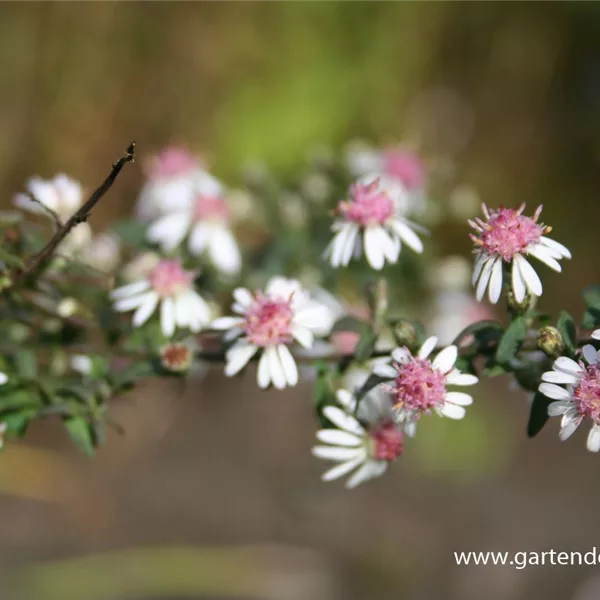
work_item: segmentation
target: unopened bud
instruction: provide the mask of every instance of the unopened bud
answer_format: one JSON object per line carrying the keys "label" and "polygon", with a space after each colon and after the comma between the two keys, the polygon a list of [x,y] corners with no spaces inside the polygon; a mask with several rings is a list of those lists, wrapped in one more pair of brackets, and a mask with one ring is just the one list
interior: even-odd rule
{"label": "unopened bud", "polygon": [[535,297],[530,295],[526,295],[524,299],[520,302],[517,301],[512,290],[510,290],[507,295],[507,301],[509,310],[513,313],[519,314],[523,314],[535,305]]}
{"label": "unopened bud", "polygon": [[8,274],[4,274],[0,276],[0,291],[7,289],[11,287],[13,283],[12,280]]}
{"label": "unopened bud", "polygon": [[564,348],[563,338],[560,332],[554,327],[551,326],[541,327],[537,340],[537,345],[545,354],[551,357],[559,356]]}
{"label": "unopened bud", "polygon": [[169,343],[161,349],[160,357],[161,361],[161,364],[165,369],[176,372],[185,372],[190,368],[193,358],[193,351],[189,346],[183,343]]}
{"label": "unopened bud", "polygon": [[409,320],[401,320],[394,326],[393,331],[394,337],[399,346],[413,347],[417,340],[417,331],[414,325]]}

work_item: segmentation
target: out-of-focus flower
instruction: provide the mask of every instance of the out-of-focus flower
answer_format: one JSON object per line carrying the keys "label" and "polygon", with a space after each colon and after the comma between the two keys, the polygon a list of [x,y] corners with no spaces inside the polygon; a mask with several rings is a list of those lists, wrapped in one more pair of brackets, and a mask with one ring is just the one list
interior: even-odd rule
{"label": "out-of-focus flower", "polygon": [[282,195],[279,205],[279,208],[282,220],[290,227],[295,228],[300,228],[305,226],[309,217],[307,206],[305,201],[300,195],[293,193],[287,193]]}
{"label": "out-of-focus flower", "polygon": [[136,208],[136,217],[145,222],[152,221],[161,215],[179,209],[189,207],[194,197],[194,186],[197,177],[203,173],[202,165],[195,156],[183,147],[173,146],[164,149],[149,160],[146,166],[147,180],[142,189]]}
{"label": "out-of-focus flower", "polygon": [[160,304],[160,316],[162,333],[169,338],[174,334],[176,327],[187,328],[194,332],[200,331],[202,327],[210,322],[210,307],[193,288],[193,283],[196,273],[184,270],[179,259],[163,259],[154,268],[147,277],[139,281],[125,285],[112,291],[111,298],[115,301],[114,306],[115,310],[122,312],[134,310],[133,325],[138,327],[144,324],[152,315]]}
{"label": "out-of-focus flower", "polygon": [[191,367],[193,360],[193,351],[191,346],[185,343],[181,343],[170,343],[162,347],[160,351],[160,357],[162,366],[170,371],[179,372],[185,372]]}
{"label": "out-of-focus flower", "polygon": [[406,193],[400,185],[390,185],[378,178],[367,183],[357,182],[350,188],[350,200],[339,202],[336,213],[341,217],[334,222],[332,229],[336,234],[324,253],[334,267],[347,266],[353,256],[360,256],[363,246],[368,261],[372,268],[378,270],[382,269],[386,260],[391,263],[397,262],[402,241],[419,254],[423,249],[422,242],[414,232],[411,224],[402,217],[397,207],[397,198]]}
{"label": "out-of-focus flower", "polygon": [[464,184],[460,184],[454,188],[449,197],[448,201],[449,207],[453,215],[458,219],[466,219],[472,215],[480,204],[479,196],[476,190],[471,186]]}
{"label": "out-of-focus flower", "polygon": [[593,331],[591,335],[592,338],[596,340],[600,340],[600,329],[596,329],[598,330]]}
{"label": "out-of-focus flower", "polygon": [[76,298],[71,297],[67,297],[60,300],[57,305],[56,310],[57,314],[62,317],[66,318],[70,317],[76,313],[79,308],[79,304]]}
{"label": "out-of-focus flower", "polygon": [[163,250],[172,251],[187,238],[189,251],[196,256],[207,250],[211,262],[221,271],[232,274],[238,272],[241,266],[241,255],[229,225],[230,215],[222,183],[208,173],[204,173],[195,177],[194,193],[190,204],[170,211],[151,224],[147,232],[147,239],[160,245]]}
{"label": "out-of-focus flower", "polygon": [[81,251],[79,255],[79,259],[86,264],[95,269],[107,273],[112,273],[117,268],[120,258],[120,242],[119,237],[111,233],[102,233],[94,237]]}
{"label": "out-of-focus flower", "polygon": [[561,267],[557,260],[564,258],[571,258],[571,254],[565,246],[545,236],[552,229],[538,222],[542,207],[538,207],[532,218],[523,215],[524,203],[518,210],[507,208],[491,210],[483,203],[482,208],[486,221],[478,219],[468,221],[477,233],[469,235],[475,245],[476,259],[472,281],[476,288],[476,298],[481,301],[487,289],[490,302],[497,303],[502,293],[504,264],[511,266],[511,287],[517,302],[522,302],[528,293],[539,297],[542,293],[542,284],[538,275],[525,257],[531,255],[560,273]]}
{"label": "out-of-focus flower", "polygon": [[447,386],[452,385],[466,386],[475,384],[479,379],[473,375],[464,374],[454,367],[458,355],[456,346],[448,346],[439,352],[433,360],[428,359],[437,344],[437,337],[433,336],[425,340],[416,357],[405,347],[396,348],[392,353],[393,365],[379,363],[374,369],[374,373],[386,379],[393,379],[392,383],[384,386],[393,396],[395,415],[398,421],[403,423],[408,435],[414,435],[417,422],[421,416],[435,411],[438,415],[461,420],[465,414],[465,406],[472,404],[473,398],[464,392],[448,391]]}
{"label": "out-of-focus flower", "polygon": [[1,372],[0,373],[0,385],[3,385],[7,383],[8,381],[8,377],[5,373]]}
{"label": "out-of-focus flower", "polygon": [[[60,174],[49,180],[44,180],[38,177],[31,177],[26,184],[27,194],[20,193],[15,196],[14,203],[18,207],[31,213],[49,216],[52,212],[63,225],[83,204],[83,190],[80,183],[64,174]],[[67,256],[77,252],[89,242],[92,236],[91,229],[88,223],[79,223],[67,236],[60,245],[59,252]]]}
{"label": "out-of-focus flower", "polygon": [[336,395],[338,402],[344,407],[328,406],[323,409],[323,415],[336,427],[318,430],[317,439],[324,444],[313,447],[312,454],[319,458],[339,463],[324,473],[321,479],[328,481],[340,478],[351,472],[356,471],[346,482],[346,488],[353,488],[366,481],[383,474],[389,464],[402,454],[404,443],[403,432],[393,419],[390,400],[378,390],[374,390],[363,398],[358,409],[358,419],[353,416],[356,410],[356,397],[347,390],[339,389]]}
{"label": "out-of-focus flower", "polygon": [[85,375],[89,375],[92,371],[93,367],[93,363],[90,357],[86,355],[82,354],[76,354],[71,356],[69,360],[69,364],[72,369],[77,372]]}
{"label": "out-of-focus flower", "polygon": [[539,390],[542,394],[554,400],[548,407],[548,416],[561,416],[561,428],[559,434],[561,441],[568,439],[585,419],[589,419],[593,423],[587,439],[587,449],[592,452],[600,452],[600,354],[592,345],[585,345],[582,351],[584,361],[577,362],[567,357],[558,357],[553,364],[553,370],[543,374]]}
{"label": "out-of-focus flower", "polygon": [[332,326],[332,317],[328,308],[312,299],[296,280],[275,277],[268,283],[264,294],[260,292],[253,294],[245,288],[237,288],[234,293],[233,311],[240,316],[218,318],[212,324],[213,329],[226,330],[225,338],[229,340],[240,337],[227,352],[225,374],[230,377],[241,371],[253,356],[260,350],[262,354],[258,364],[258,384],[262,389],[267,387],[272,383],[278,389],[295,385],[298,380],[298,370],[294,359],[287,346],[295,341],[307,348],[312,347],[314,335],[326,335]]}
{"label": "out-of-focus flower", "polygon": [[146,278],[155,267],[159,264],[161,257],[157,252],[151,251],[144,251],[136,256],[123,267],[122,274],[124,281],[131,282],[141,279]]}

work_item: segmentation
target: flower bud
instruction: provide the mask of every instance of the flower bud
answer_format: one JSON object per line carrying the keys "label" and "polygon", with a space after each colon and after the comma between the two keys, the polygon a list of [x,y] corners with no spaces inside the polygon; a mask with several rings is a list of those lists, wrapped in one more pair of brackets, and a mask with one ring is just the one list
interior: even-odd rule
{"label": "flower bud", "polygon": [[564,348],[564,345],[561,333],[554,327],[551,326],[541,327],[537,340],[537,345],[545,354],[551,357],[559,356]]}
{"label": "flower bud", "polygon": [[11,287],[13,283],[12,280],[8,274],[4,274],[0,275],[0,291],[2,291]]}
{"label": "flower bud", "polygon": [[393,331],[394,337],[399,346],[413,347],[417,341],[417,332],[415,327],[409,320],[401,320],[394,326]]}
{"label": "flower bud", "polygon": [[193,357],[192,349],[187,344],[174,342],[166,345],[161,349],[160,356],[161,364],[166,370],[177,372],[183,372],[188,371],[192,363]]}
{"label": "flower bud", "polygon": [[511,313],[524,314],[528,310],[534,306],[535,302],[535,297],[527,294],[521,302],[518,302],[515,297],[514,293],[511,288],[507,295],[507,299],[508,307]]}

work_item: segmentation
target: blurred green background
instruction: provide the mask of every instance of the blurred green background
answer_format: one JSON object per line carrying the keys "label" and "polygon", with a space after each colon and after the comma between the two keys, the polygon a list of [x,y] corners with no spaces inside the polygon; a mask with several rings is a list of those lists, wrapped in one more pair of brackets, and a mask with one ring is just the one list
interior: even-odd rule
{"label": "blurred green background", "polygon": [[[491,205],[545,204],[544,219],[575,255],[560,276],[544,274],[544,307],[582,312],[577,291],[598,279],[597,237],[600,140],[600,6],[596,3],[226,2],[4,3],[0,7],[0,189],[5,206],[31,173],[48,177],[61,170],[93,187],[133,138],[142,157],[171,142],[184,142],[205,155],[218,173],[234,183],[247,168],[265,163],[281,174],[298,172],[311,152],[341,148],[358,136],[379,144],[408,140],[428,153],[449,158],[458,172]],[[352,492],[318,482],[321,466],[309,454],[314,432],[309,383],[283,393],[254,393],[253,375],[226,382],[217,369],[198,382],[149,384],[134,395],[115,402],[114,413],[128,434],[113,438],[94,461],[77,456],[52,422],[33,429],[26,443],[7,448],[0,461],[0,598],[24,600],[147,599],[211,598],[477,600],[484,594],[488,600],[593,599],[600,597],[600,576],[594,567],[456,567],[452,551],[589,550],[600,540],[595,496],[600,490],[599,460],[585,451],[582,435],[560,446],[554,422],[533,442],[524,437],[528,400],[501,380],[479,386],[476,405],[464,423],[427,423],[412,449],[385,477]],[[96,230],[131,209],[143,178],[140,168],[128,169],[91,218]],[[469,255],[467,227],[451,226],[437,231],[443,251]]]}

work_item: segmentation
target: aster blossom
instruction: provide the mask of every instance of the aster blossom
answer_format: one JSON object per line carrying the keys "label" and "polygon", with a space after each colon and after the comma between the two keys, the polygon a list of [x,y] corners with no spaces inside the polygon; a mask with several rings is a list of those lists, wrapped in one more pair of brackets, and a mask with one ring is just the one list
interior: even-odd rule
{"label": "aster blossom", "polygon": [[587,449],[592,452],[600,452],[600,353],[591,345],[585,345],[582,350],[582,359],[578,361],[563,356],[556,359],[551,370],[542,374],[542,382],[539,387],[539,391],[547,397],[555,401],[548,405],[548,416],[561,416],[561,426],[559,434],[561,441],[568,439],[582,423],[586,419],[590,421],[592,425],[587,438]]}
{"label": "aster blossom", "polygon": [[437,344],[437,337],[433,336],[426,339],[415,357],[406,347],[396,348],[392,353],[392,364],[380,363],[375,366],[373,373],[391,382],[382,385],[384,389],[391,394],[396,419],[404,424],[406,433],[412,436],[416,430],[416,425],[421,416],[432,412],[454,419],[462,419],[465,414],[465,406],[472,404],[472,396],[467,393],[447,390],[449,385],[466,386],[477,384],[478,380],[476,376],[460,372],[455,366],[458,355],[457,347],[453,345],[445,347],[432,360],[430,356]]}
{"label": "aster blossom", "polygon": [[357,397],[344,389],[336,391],[336,397],[340,406],[328,406],[323,409],[323,415],[332,423],[333,427],[319,430],[316,435],[318,441],[324,444],[313,447],[312,452],[316,457],[338,463],[322,475],[322,480],[329,481],[340,478],[354,471],[353,475],[346,482],[346,488],[353,488],[368,480],[381,475],[385,472],[389,464],[402,454],[404,445],[404,435],[400,427],[393,421],[390,399],[379,390],[373,390],[362,399],[357,411]]}
{"label": "aster blossom", "polygon": [[565,246],[545,236],[552,228],[538,222],[543,206],[539,206],[532,217],[524,216],[525,203],[516,210],[509,208],[490,209],[483,203],[482,208],[486,221],[478,218],[468,221],[476,233],[469,235],[475,245],[476,258],[472,281],[476,289],[476,297],[481,302],[487,290],[490,303],[497,303],[502,291],[504,266],[510,266],[512,291],[517,302],[522,302],[528,293],[535,296],[542,296],[542,282],[525,256],[533,256],[557,272],[562,271],[558,261],[564,258],[571,258],[571,254]]}
{"label": "aster blossom", "polygon": [[351,186],[349,199],[339,202],[336,211],[338,217],[331,227],[335,234],[324,254],[333,267],[347,266],[353,256],[360,257],[363,247],[368,262],[373,269],[381,270],[386,262],[393,263],[397,262],[403,242],[416,252],[420,253],[424,250],[422,242],[413,230],[416,226],[405,219],[401,209],[401,200],[406,194],[405,188],[400,183],[391,183],[379,177],[360,180]]}
{"label": "aster blossom", "polygon": [[222,183],[207,172],[196,174],[189,201],[164,214],[151,224],[147,232],[147,239],[151,242],[157,243],[163,251],[171,252],[187,238],[187,247],[192,255],[197,256],[206,251],[211,261],[217,269],[230,274],[238,272],[241,266],[241,257],[239,249],[230,227],[231,216]]}
{"label": "aster blossom", "polygon": [[197,273],[185,270],[178,259],[161,259],[145,278],[117,288],[111,292],[111,297],[114,302],[114,309],[119,312],[135,311],[133,318],[133,326],[138,327],[146,323],[160,305],[160,314],[161,330],[166,337],[172,337],[177,327],[188,328],[193,332],[197,332],[210,322],[210,307],[193,288],[193,282]]}
{"label": "aster blossom", "polygon": [[303,289],[298,281],[277,277],[269,281],[264,292],[252,293],[244,288],[238,288],[233,292],[234,299],[233,310],[238,316],[223,317],[216,319],[212,324],[213,329],[226,330],[224,337],[228,340],[237,339],[226,353],[225,375],[232,376],[240,372],[257,352],[261,352],[258,368],[257,378],[259,387],[266,388],[271,384],[278,389],[296,385],[298,378],[297,366],[288,346],[295,342],[306,348],[311,348],[315,335],[326,335],[333,324],[333,318],[328,308],[312,299],[309,293]]}

